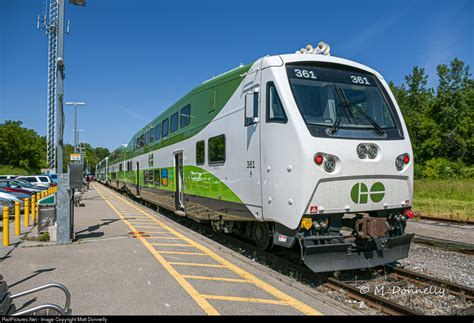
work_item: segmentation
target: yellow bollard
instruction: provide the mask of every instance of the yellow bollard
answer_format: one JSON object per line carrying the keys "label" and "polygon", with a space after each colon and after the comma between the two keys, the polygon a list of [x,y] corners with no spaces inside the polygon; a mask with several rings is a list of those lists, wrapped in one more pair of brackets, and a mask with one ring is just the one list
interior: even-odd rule
{"label": "yellow bollard", "polygon": [[20,202],[15,202],[15,235],[18,236],[19,236],[21,231],[20,230]]}
{"label": "yellow bollard", "polygon": [[5,247],[9,246],[9,207],[3,207],[3,246]]}
{"label": "yellow bollard", "polygon": [[24,203],[24,226],[27,227],[29,226],[29,198],[25,198]]}
{"label": "yellow bollard", "polygon": [[36,201],[36,196],[34,195],[32,195],[31,202],[31,217],[33,225],[35,221],[35,217],[36,209],[35,211]]}

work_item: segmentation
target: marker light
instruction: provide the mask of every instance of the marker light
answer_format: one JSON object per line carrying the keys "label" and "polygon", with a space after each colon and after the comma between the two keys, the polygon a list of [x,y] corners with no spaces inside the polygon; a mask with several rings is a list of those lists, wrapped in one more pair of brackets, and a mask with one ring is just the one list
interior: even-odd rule
{"label": "marker light", "polygon": [[365,145],[361,144],[360,143],[357,147],[357,156],[358,154],[359,158],[364,159],[367,157],[367,152],[368,154],[367,147]]}
{"label": "marker light", "polygon": [[376,146],[372,145],[370,147],[369,145],[368,151],[368,155],[370,159],[373,159],[377,157],[377,155],[378,151]]}
{"label": "marker light", "polygon": [[317,165],[321,165],[323,163],[324,159],[325,158],[321,155],[316,155],[314,159],[314,160]]}
{"label": "marker light", "polygon": [[410,162],[410,158],[408,154],[402,154],[402,155],[397,156],[395,164],[398,171],[404,170],[402,169]]}
{"label": "marker light", "polygon": [[409,156],[407,154],[403,156],[403,160],[404,164],[408,164],[410,160]]}
{"label": "marker light", "polygon": [[324,169],[328,172],[333,172],[335,169],[336,163],[333,158],[329,158],[325,161],[324,165]]}
{"label": "marker light", "polygon": [[410,219],[414,218],[414,214],[413,210],[409,209],[405,210],[404,213],[405,217],[410,218]]}

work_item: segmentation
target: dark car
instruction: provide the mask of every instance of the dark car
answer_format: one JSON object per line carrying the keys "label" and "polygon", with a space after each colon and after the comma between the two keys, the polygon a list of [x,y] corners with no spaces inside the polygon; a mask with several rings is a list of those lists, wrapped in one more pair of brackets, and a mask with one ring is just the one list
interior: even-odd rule
{"label": "dark car", "polygon": [[25,182],[17,180],[13,180],[3,179],[5,180],[0,180],[0,187],[1,187],[20,190],[24,192],[25,193],[35,194],[43,191],[43,189],[36,186],[32,185],[25,181]]}

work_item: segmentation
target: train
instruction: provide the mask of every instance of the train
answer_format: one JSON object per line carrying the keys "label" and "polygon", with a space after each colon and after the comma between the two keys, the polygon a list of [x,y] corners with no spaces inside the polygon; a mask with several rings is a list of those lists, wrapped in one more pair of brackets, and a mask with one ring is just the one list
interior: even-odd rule
{"label": "train", "polygon": [[144,201],[172,211],[177,215],[210,224],[214,230],[239,235],[252,240],[260,250],[271,250],[276,247],[298,249],[305,264],[315,272],[328,272],[373,267],[388,264],[407,257],[413,235],[405,232],[406,221],[413,216],[413,154],[408,131],[394,96],[383,77],[372,68],[344,58],[331,56],[329,44],[320,42],[315,48],[310,45],[294,53],[266,56],[205,81],[196,87],[139,130],[126,145],[122,145],[96,166],[96,176],[99,181]]}

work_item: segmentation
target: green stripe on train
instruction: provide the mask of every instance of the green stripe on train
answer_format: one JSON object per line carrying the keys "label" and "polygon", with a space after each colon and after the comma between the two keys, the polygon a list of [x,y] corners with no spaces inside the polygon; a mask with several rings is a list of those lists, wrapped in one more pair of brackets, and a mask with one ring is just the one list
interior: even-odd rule
{"label": "green stripe on train", "polygon": [[[223,182],[206,170],[196,166],[184,166],[184,193],[187,194],[219,200],[243,204],[239,197]],[[174,168],[153,168],[155,169],[140,170],[140,187],[157,188],[172,192],[176,191],[175,184]],[[136,171],[130,171],[126,172],[121,172],[122,174],[117,173],[117,180],[131,184],[136,185]],[[167,176],[166,182],[161,176],[162,170],[166,170]],[[160,175],[160,185],[157,185],[158,181],[155,175],[158,171]],[[148,181],[145,185],[145,179],[150,180],[150,172],[153,172],[152,182]],[[148,175],[144,174],[148,171]],[[123,180],[126,176],[127,180]]]}

